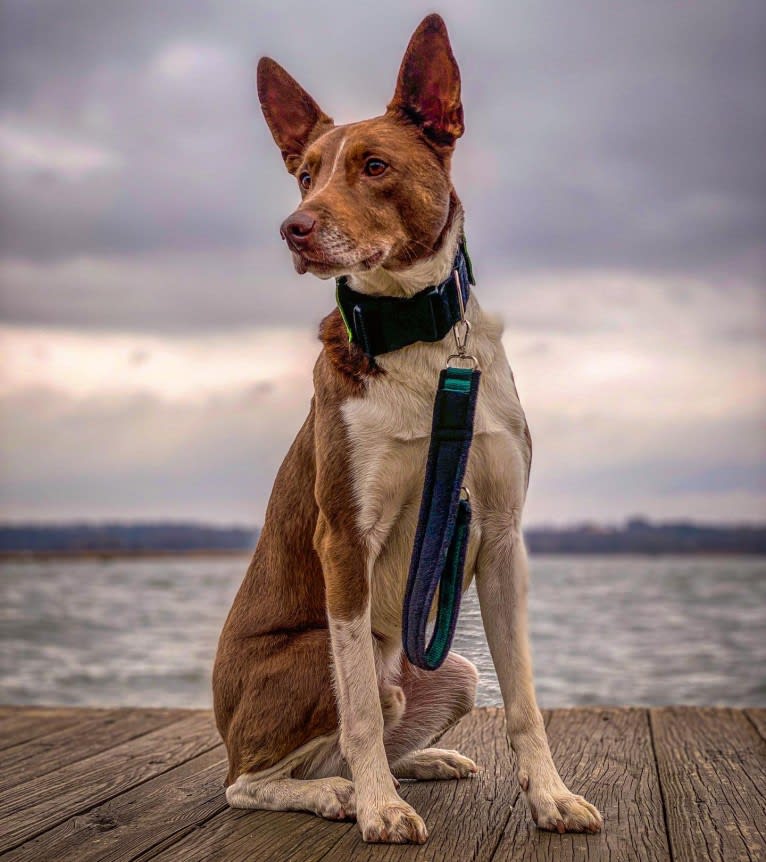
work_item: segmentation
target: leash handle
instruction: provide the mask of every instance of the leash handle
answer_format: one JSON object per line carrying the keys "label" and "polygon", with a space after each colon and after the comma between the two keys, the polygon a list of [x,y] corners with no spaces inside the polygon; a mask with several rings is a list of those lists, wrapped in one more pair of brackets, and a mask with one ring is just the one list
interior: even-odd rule
{"label": "leash handle", "polygon": [[426,669],[436,669],[442,664],[449,652],[453,639],[460,608],[465,557],[471,517],[470,501],[461,499],[458,505],[456,524],[445,567],[439,583],[437,615],[431,639],[424,653],[425,665]]}
{"label": "leash handle", "polygon": [[[473,433],[473,423],[481,372],[477,369],[449,366],[441,371],[434,407],[433,423],[422,499],[403,607],[403,644],[408,659],[419,668],[434,670],[441,665],[449,652],[459,611],[464,565],[471,515],[470,503],[460,497]],[[431,640],[426,645],[427,625],[437,588],[439,595],[435,625]]]}

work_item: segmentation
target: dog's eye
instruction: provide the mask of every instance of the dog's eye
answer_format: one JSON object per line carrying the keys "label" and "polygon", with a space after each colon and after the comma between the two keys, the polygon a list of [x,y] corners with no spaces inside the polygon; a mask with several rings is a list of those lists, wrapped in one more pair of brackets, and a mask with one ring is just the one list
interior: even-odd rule
{"label": "dog's eye", "polygon": [[299,178],[299,182],[302,188],[305,190],[309,189],[311,185],[311,178],[310,174],[306,171],[305,171],[300,174]]}
{"label": "dog's eye", "polygon": [[372,177],[376,177],[382,175],[387,170],[388,166],[384,161],[378,158],[369,158],[365,164],[364,169],[365,174]]}

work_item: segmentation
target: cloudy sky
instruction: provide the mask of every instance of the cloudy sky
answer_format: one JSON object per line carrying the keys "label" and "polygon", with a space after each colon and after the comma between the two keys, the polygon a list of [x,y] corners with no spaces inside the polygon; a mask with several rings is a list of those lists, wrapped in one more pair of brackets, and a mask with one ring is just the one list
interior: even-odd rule
{"label": "cloudy sky", "polygon": [[[339,123],[376,115],[387,104],[408,36],[432,4],[394,0],[383,7],[344,0],[279,5],[252,0],[2,0],[0,27],[0,459],[0,517],[7,519],[189,518],[249,523],[261,521],[274,473],[308,407],[317,321],[333,304],[332,284],[294,274],[277,227],[299,199],[257,108],[252,75],[257,57],[268,53],[288,68]],[[440,5],[461,67],[467,131],[455,153],[455,184],[464,203],[482,304],[506,320],[505,342],[536,445],[526,522],[618,521],[630,514],[732,521],[766,519],[764,346],[766,267],[766,6],[759,0],[698,0],[694,3],[532,0],[511,3],[444,0]]]}

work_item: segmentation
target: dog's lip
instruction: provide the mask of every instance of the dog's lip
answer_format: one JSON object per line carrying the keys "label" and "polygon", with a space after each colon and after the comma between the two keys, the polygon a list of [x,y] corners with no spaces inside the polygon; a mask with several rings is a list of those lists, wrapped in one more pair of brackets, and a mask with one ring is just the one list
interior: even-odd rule
{"label": "dog's lip", "polygon": [[362,261],[361,264],[365,269],[371,269],[379,263],[384,257],[386,253],[382,250],[378,250],[370,256]]}
{"label": "dog's lip", "polygon": [[[294,256],[296,260],[300,274],[306,273],[309,269],[327,271],[341,270],[348,269],[347,265],[325,258],[320,258],[312,257],[302,252],[294,252]],[[369,270],[375,267],[385,256],[384,250],[378,250],[371,255],[363,259],[353,266],[353,269],[358,269]]]}
{"label": "dog's lip", "polygon": [[332,264],[328,261],[321,259],[312,258],[302,253],[294,252],[294,257],[296,268],[299,274],[304,274],[310,270],[324,272],[332,270],[333,268]]}

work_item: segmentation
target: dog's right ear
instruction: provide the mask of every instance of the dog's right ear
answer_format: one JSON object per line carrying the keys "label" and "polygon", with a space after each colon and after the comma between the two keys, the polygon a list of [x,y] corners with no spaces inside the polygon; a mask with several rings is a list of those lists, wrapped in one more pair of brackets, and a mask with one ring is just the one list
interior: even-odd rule
{"label": "dog's right ear", "polygon": [[387,109],[388,113],[401,115],[418,126],[428,138],[437,144],[452,149],[456,140],[464,133],[464,126],[459,69],[452,51],[445,23],[438,14],[430,14],[420,24],[411,38],[400,68],[395,94]]}
{"label": "dog's right ear", "polygon": [[274,139],[281,152],[288,171],[293,174],[300,165],[306,146],[320,134],[333,127],[333,120],[323,112],[314,100],[280,65],[270,58],[264,57],[259,60],[257,71],[257,87],[259,99],[264,116]]}

